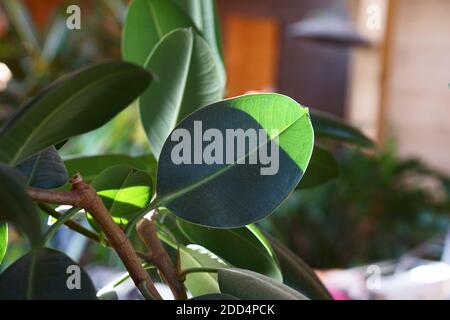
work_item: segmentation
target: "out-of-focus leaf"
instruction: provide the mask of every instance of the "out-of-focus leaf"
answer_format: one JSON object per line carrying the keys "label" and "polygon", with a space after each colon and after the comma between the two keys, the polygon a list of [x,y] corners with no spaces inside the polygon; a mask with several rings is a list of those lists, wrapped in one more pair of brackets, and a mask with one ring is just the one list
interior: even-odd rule
{"label": "out-of-focus leaf", "polygon": [[134,157],[126,155],[96,155],[98,156],[75,157],[66,159],[65,163],[69,176],[73,176],[75,173],[80,172],[84,180],[90,182],[99,174],[104,170],[110,167],[118,165],[127,165],[146,172],[154,179],[156,176],[156,169],[157,163],[155,159],[152,155],[145,155]]}
{"label": "out-of-focus leaf", "polygon": [[0,161],[15,165],[45,149],[70,137],[96,129],[111,119],[130,104],[150,83],[151,78],[148,72],[138,66],[123,62],[106,62],[86,68],[61,78],[21,109],[0,131]]}
{"label": "out-of-focus leaf", "polygon": [[13,223],[26,234],[30,242],[31,246],[36,246],[40,244],[41,238],[41,234],[40,221],[37,210],[26,193],[25,186],[25,182],[21,173],[17,170],[9,167],[0,163],[0,222],[8,221]]}
{"label": "out-of-focus leaf", "polygon": [[328,300],[332,299],[331,295],[312,269],[301,259],[277,240],[267,234],[267,238],[272,246],[273,249],[278,258],[283,275],[283,282],[287,285],[303,293],[311,299],[320,300]]}
{"label": "out-of-focus leaf", "polygon": [[223,88],[220,84],[219,72],[208,44],[197,34],[191,30],[179,29],[168,34],[159,42],[146,64],[146,68],[153,73],[158,80],[142,94],[139,100],[142,122],[150,142],[152,152],[158,159],[165,141],[179,121],[199,108],[220,100],[223,96]]}
{"label": "out-of-focus leaf", "polygon": [[316,136],[330,138],[364,147],[372,147],[375,145],[374,142],[367,137],[359,130],[341,120],[334,116],[315,110],[310,111],[311,116],[311,120],[313,125]]}
{"label": "out-of-focus leaf", "polygon": [[35,53],[39,52],[40,48],[39,42],[36,31],[29,13],[26,8],[20,0],[3,0],[2,2],[9,18],[16,31],[19,35],[22,41],[26,44],[28,48],[32,49]]}
{"label": "out-of-focus leaf", "polygon": [[[44,248],[36,252],[34,275],[32,283],[32,299],[45,300],[96,300],[96,290],[91,280],[88,275],[81,267],[62,252],[46,248]],[[18,260],[6,269],[0,276],[0,300],[22,300],[27,298],[28,281],[30,276],[30,267],[32,260],[32,254],[29,253]]]}
{"label": "out-of-focus leaf", "polygon": [[21,171],[27,178],[27,185],[38,188],[49,189],[60,187],[66,183],[68,179],[68,175],[63,161],[54,146],[48,148],[36,155],[26,160],[17,166],[17,169]]}
{"label": "out-of-focus leaf", "polygon": [[47,63],[51,63],[55,58],[59,52],[64,46],[66,38],[68,34],[69,30],[66,26],[66,19],[61,16],[57,16],[54,20],[50,26],[50,28],[47,33],[46,37],[42,51],[42,56]]}
{"label": "out-of-focus leaf", "polygon": [[218,272],[218,278],[221,293],[229,294],[240,299],[251,300],[309,300],[304,295],[289,287],[268,277],[262,275],[248,270],[233,268],[229,268],[227,269],[220,269]]}
{"label": "out-of-focus leaf", "polygon": [[308,169],[297,187],[297,189],[307,188],[316,186],[338,177],[339,173],[339,167],[338,163],[334,157],[332,153],[322,148],[315,145],[311,159],[309,164]]}

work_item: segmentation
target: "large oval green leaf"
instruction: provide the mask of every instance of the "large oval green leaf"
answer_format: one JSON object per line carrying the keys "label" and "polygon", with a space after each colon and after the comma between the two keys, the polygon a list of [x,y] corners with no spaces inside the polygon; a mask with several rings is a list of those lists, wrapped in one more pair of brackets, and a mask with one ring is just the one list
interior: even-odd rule
{"label": "large oval green leaf", "polygon": [[0,163],[0,222],[9,221],[13,223],[26,234],[30,242],[31,246],[36,246],[40,244],[41,236],[40,220],[35,206],[26,193],[25,186],[25,182],[20,171],[9,167]]}
{"label": "large oval green leaf", "polygon": [[222,99],[223,91],[220,82],[219,72],[208,44],[197,34],[191,30],[183,29],[178,29],[165,36],[152,53],[149,60],[146,64],[146,68],[154,73],[157,78],[154,84],[143,93],[139,100],[142,122],[150,142],[153,154],[158,158],[163,145],[170,133],[178,123],[182,119],[197,109]]}
{"label": "large oval green leaf", "polygon": [[[37,252],[32,285],[32,293],[31,298],[41,300],[92,300],[96,299],[96,290],[91,280],[85,271],[75,262],[63,253],[52,249],[45,248]],[[18,260],[6,269],[0,276],[0,300],[18,300],[27,299],[27,295],[29,278],[31,276],[30,269],[33,254],[29,253]]]}
{"label": "large oval green leaf", "polygon": [[240,299],[251,300],[309,300],[304,295],[289,287],[268,277],[262,275],[252,271],[234,268],[230,268],[228,269],[219,269],[218,276],[219,284],[221,293],[229,294]]}
{"label": "large oval green leaf", "polygon": [[297,187],[298,189],[307,188],[313,187],[324,183],[338,177],[339,173],[339,167],[338,163],[331,152],[315,145],[311,159],[307,170],[304,176]]}
{"label": "large oval green leaf", "polygon": [[0,133],[0,161],[15,165],[48,147],[64,140],[72,136],[87,132],[99,127],[108,121],[125,108],[147,87],[151,79],[150,74],[138,66],[123,62],[107,62],[86,68],[64,77],[55,82],[46,90],[23,107],[5,126]]}
{"label": "large oval green leaf", "polygon": [[8,242],[8,226],[6,223],[2,222],[0,222],[0,264],[1,264],[6,253]]}
{"label": "large oval green leaf", "polygon": [[55,147],[51,146],[43,151],[19,164],[17,167],[27,178],[27,184],[33,187],[47,189],[57,188],[65,184],[68,180],[68,174],[63,161],[59,155]]}
{"label": "large oval green leaf", "polygon": [[[101,198],[104,204],[117,224],[125,226],[128,222],[128,219],[148,204],[152,196],[153,187],[153,183],[150,175],[145,172],[126,165],[118,165],[105,170],[96,177],[92,182],[92,186],[96,189],[97,193]],[[90,216],[87,217],[90,223],[95,226],[94,222]]]}
{"label": "large oval green leaf", "polygon": [[359,130],[341,120],[334,116],[320,111],[315,110],[311,110],[311,117],[315,132],[317,136],[328,138],[336,139],[340,141],[351,143],[359,146],[366,147],[373,147],[375,143],[371,140]]}
{"label": "large oval green leaf", "polygon": [[267,235],[267,237],[279,261],[283,275],[283,282],[287,285],[301,292],[312,299],[319,300],[328,300],[333,299],[331,295],[312,269],[298,256],[273,237]]}
{"label": "large oval green leaf", "polygon": [[181,230],[192,243],[200,245],[204,247],[236,267],[251,270],[265,275],[282,282],[282,275],[275,256],[268,242],[260,231],[256,227],[252,225],[240,228],[230,229],[221,229],[204,227],[197,225],[178,219],[178,224]]}
{"label": "large oval green leaf", "polygon": [[79,171],[83,177],[84,181],[90,182],[99,174],[104,170],[110,167],[118,165],[128,165],[135,168],[149,173],[152,177],[156,177],[156,166],[157,164],[155,158],[151,155],[145,155],[134,157],[126,155],[110,155],[103,155],[80,157],[74,157],[65,159],[65,165],[70,176],[72,176]]}
{"label": "large oval green leaf", "polygon": [[194,27],[194,24],[187,14],[171,0],[134,0],[129,6],[127,15],[124,26],[122,38],[122,57],[126,60],[142,65],[146,62],[149,55],[161,38],[169,32],[178,28],[183,28]]}
{"label": "large oval green leaf", "polygon": [[[167,208],[176,215],[191,222],[212,227],[241,227],[266,217],[285,200],[298,183],[306,170],[313,149],[314,135],[307,109],[302,107],[289,97],[277,94],[257,94],[243,96],[222,101],[208,106],[197,111],[186,118],[178,125],[164,145],[159,161],[157,181],[157,203]],[[210,143],[202,141],[202,133],[208,130]],[[239,140],[233,145],[235,141],[233,134],[238,132]],[[270,157],[264,157],[266,151],[273,151]],[[248,147],[250,138],[254,143],[252,147]],[[249,134],[249,139],[245,138],[245,133]]]}

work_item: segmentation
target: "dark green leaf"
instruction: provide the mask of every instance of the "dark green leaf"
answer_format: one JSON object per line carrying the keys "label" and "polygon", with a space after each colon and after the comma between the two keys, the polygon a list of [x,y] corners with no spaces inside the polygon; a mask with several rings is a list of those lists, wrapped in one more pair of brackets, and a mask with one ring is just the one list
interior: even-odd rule
{"label": "dark green leaf", "polygon": [[[280,205],[289,195],[298,183],[306,170],[313,149],[314,135],[307,109],[288,97],[277,94],[256,94],[229,99],[210,105],[197,111],[186,118],[174,130],[180,137],[172,135],[165,143],[159,160],[157,183],[157,203],[167,208],[176,215],[191,222],[212,227],[241,227],[264,218]],[[226,152],[226,133],[230,130],[241,130],[241,139],[235,144],[241,147],[240,153],[235,146]],[[206,143],[211,152],[205,156],[212,164],[206,164],[202,158],[203,145],[201,133],[213,128],[213,142]],[[242,138],[244,131],[254,136],[254,146],[251,151],[247,144]],[[185,162],[175,164],[171,154],[182,155]],[[200,164],[193,164],[191,145],[199,152],[196,157]],[[273,152],[264,165],[260,154],[264,155],[266,150]],[[228,141],[229,147],[233,138]]]}
{"label": "dark green leaf", "polygon": [[26,193],[25,186],[25,181],[21,173],[15,169],[11,168],[0,163],[0,221],[9,221],[13,223],[27,235],[32,246],[40,244],[41,236],[40,221],[37,210]]}
{"label": "dark green leaf", "polygon": [[17,166],[17,169],[21,171],[27,178],[27,185],[38,188],[49,189],[60,187],[66,183],[68,179],[68,174],[63,161],[54,146],[48,148],[36,155],[26,160]]}
{"label": "dark green leaf", "polygon": [[230,269],[220,269],[218,273],[220,292],[234,296],[240,299],[251,300],[308,300],[308,298],[295,290],[283,284],[263,275],[248,270],[232,268]]}
{"label": "dark green leaf", "polygon": [[7,248],[8,244],[8,226],[6,223],[2,222],[0,222],[0,265],[6,253]]}
{"label": "dark green leaf", "polygon": [[128,165],[146,172],[150,174],[154,178],[156,175],[156,166],[157,164],[155,158],[151,155],[145,155],[136,157],[132,157],[127,155],[100,155],[96,156],[92,156],[71,158],[65,160],[65,164],[70,177],[76,173],[80,172],[84,180],[90,182],[100,173],[107,168],[118,165]]}
{"label": "dark green leaf", "polygon": [[162,37],[171,31],[178,28],[183,28],[194,27],[194,24],[187,14],[171,0],[134,0],[129,7],[124,27],[122,39],[122,54],[125,60],[127,60],[142,65],[147,61],[149,55]]}
{"label": "dark green leaf", "polygon": [[[32,299],[48,300],[92,300],[96,299],[96,291],[91,280],[85,271],[76,263],[63,253],[52,249],[44,248],[36,252],[37,255],[35,263],[34,278],[32,289]],[[27,298],[28,279],[30,275],[30,266],[33,254],[29,253],[18,260],[5,270],[0,276],[0,300],[21,300]],[[75,280],[80,279],[79,283]]]}
{"label": "dark green leaf", "polygon": [[[152,196],[153,187],[153,183],[150,175],[127,165],[118,165],[109,168],[100,173],[92,182],[92,186],[96,189],[97,193],[101,198],[104,204],[117,224],[122,225],[126,225],[130,217],[135,213],[146,206],[149,202]],[[92,220],[89,215],[88,219],[91,224],[95,225]]]}
{"label": "dark green leaf", "polygon": [[299,184],[297,188],[307,188],[316,186],[326,182],[335,178],[339,175],[339,167],[338,163],[334,157],[332,153],[316,145],[314,148],[312,156],[309,164],[308,169]]}
{"label": "dark green leaf", "polygon": [[235,267],[248,269],[265,275],[277,280],[282,281],[282,275],[275,257],[270,245],[260,231],[254,225],[233,229],[220,229],[204,227],[197,225],[178,219],[178,224],[181,230],[192,243],[201,245],[228,262]]}
{"label": "dark green leaf", "polygon": [[360,131],[352,126],[349,125],[340,119],[328,114],[319,111],[311,110],[311,118],[314,128],[315,133],[319,137],[323,137],[335,139],[353,144],[364,147],[374,147],[374,142],[367,137]]}
{"label": "dark green leaf", "polygon": [[311,299],[322,300],[327,300],[332,299],[331,295],[312,269],[301,259],[277,240],[270,236],[266,236],[270,243],[278,258],[283,275],[284,283],[289,286],[303,293]]}
{"label": "dark green leaf", "polygon": [[46,148],[70,137],[96,129],[108,121],[132,102],[148,85],[151,79],[149,73],[137,66],[123,62],[108,62],[89,67],[62,78],[57,81],[41,94],[32,100],[17,113],[15,117],[5,125],[0,133],[0,161],[15,165],[32,156]]}
{"label": "dark green leaf", "polygon": [[142,94],[139,100],[142,122],[152,147],[150,151],[158,158],[164,143],[179,121],[199,108],[222,99],[223,95],[223,88],[220,84],[219,72],[208,44],[197,34],[190,30],[178,29],[165,36],[152,53],[145,67],[155,74],[158,80]]}

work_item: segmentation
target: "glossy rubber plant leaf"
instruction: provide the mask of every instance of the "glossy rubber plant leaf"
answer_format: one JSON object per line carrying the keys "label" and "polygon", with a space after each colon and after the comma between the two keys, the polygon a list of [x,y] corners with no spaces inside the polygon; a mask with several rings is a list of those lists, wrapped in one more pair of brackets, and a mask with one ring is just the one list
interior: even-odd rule
{"label": "glossy rubber plant leaf", "polygon": [[[109,168],[101,172],[92,182],[92,186],[96,189],[97,193],[101,198],[104,204],[117,224],[124,226],[128,223],[128,219],[148,204],[152,196],[153,184],[151,177],[148,173],[136,169],[127,165],[118,165]],[[95,227],[95,221],[88,215],[88,221]]]}
{"label": "glossy rubber plant leaf", "polygon": [[40,220],[38,215],[38,211],[26,193],[25,186],[25,180],[20,172],[17,170],[0,163],[0,222],[4,222],[6,221],[14,223],[17,227],[27,235],[31,246],[37,246],[40,244],[41,236]]}
{"label": "glossy rubber plant leaf", "polygon": [[6,253],[7,248],[8,244],[8,225],[4,222],[0,222],[0,266]]}
{"label": "glossy rubber plant leaf", "polygon": [[171,0],[134,0],[129,6],[124,26],[122,37],[122,55],[125,60],[136,63],[140,65],[144,65],[153,49],[163,36],[172,31],[178,28],[187,28],[196,26],[187,14],[177,5]]}
{"label": "glossy rubber plant leaf", "polygon": [[118,165],[127,165],[146,172],[150,174],[154,179],[156,176],[156,166],[157,164],[155,158],[151,155],[145,155],[134,157],[126,155],[96,155],[98,156],[75,157],[65,159],[65,165],[70,176],[72,176],[79,171],[85,181],[90,182],[99,174],[104,170],[110,167]]}
{"label": "glossy rubber plant leaf", "polygon": [[184,12],[188,14],[197,28],[202,34],[204,38],[208,43],[214,55],[215,59],[220,71],[222,84],[226,81],[225,69],[223,61],[221,41],[219,24],[216,5],[216,0],[204,0],[200,1],[196,0],[175,0],[176,3],[182,8]]}
{"label": "glossy rubber plant leaf", "polygon": [[304,295],[289,287],[268,277],[262,275],[252,271],[234,268],[229,268],[227,269],[220,269],[218,272],[218,278],[221,293],[229,294],[240,299],[251,300],[309,300]]}
{"label": "glossy rubber plant leaf", "polygon": [[332,153],[327,150],[315,145],[311,159],[307,170],[304,176],[297,187],[297,189],[310,188],[324,183],[338,177],[339,173],[339,165]]}
{"label": "glossy rubber plant leaf", "polygon": [[178,219],[178,224],[180,229],[191,242],[203,246],[235,267],[248,269],[265,275],[282,282],[282,275],[276,258],[272,250],[270,245],[258,228],[252,225],[240,228],[230,229],[221,229],[204,227],[197,225]]}
{"label": "glossy rubber plant leaf", "polygon": [[157,81],[143,93],[139,100],[142,123],[149,139],[152,151],[157,159],[159,156],[164,142],[180,120],[199,108],[220,100],[223,96],[223,92],[219,77],[219,72],[208,44],[197,34],[191,30],[185,29],[179,29],[170,33],[162,39],[153,52],[145,67],[156,75]]}
{"label": "glossy rubber plant leaf", "polygon": [[16,165],[46,148],[70,137],[96,129],[108,121],[125,108],[150,84],[151,77],[148,72],[138,66],[123,62],[107,62],[91,66],[61,78],[22,108],[2,129],[0,133],[0,161],[13,165]]}
{"label": "glossy rubber plant leaf", "polygon": [[283,282],[287,285],[295,289],[314,300],[328,300],[333,299],[331,295],[312,269],[299,257],[276,239],[268,235],[266,236],[271,245],[278,259],[283,275]]}
{"label": "glossy rubber plant leaf", "polygon": [[[198,245],[189,245],[187,246],[180,246],[181,270],[184,270],[194,268],[211,268],[216,269],[229,267],[226,263],[221,260],[215,255],[206,249]],[[219,293],[219,287],[216,273],[204,272],[197,272],[188,274],[184,283],[186,287],[194,297],[214,293]]]}
{"label": "glossy rubber plant leaf", "polygon": [[168,209],[181,218],[197,224],[214,227],[241,227],[264,218],[280,205],[289,195],[301,179],[309,163],[314,143],[314,135],[307,108],[302,107],[289,97],[277,94],[253,94],[225,100],[200,109],[183,120],[172,133],[164,145],[159,162],[157,180],[157,198],[155,202]]}
{"label": "glossy rubber plant leaf", "polygon": [[[210,268],[215,269],[226,268],[230,267],[227,263],[205,248],[198,245],[184,245],[175,241],[176,240],[160,230],[158,233],[159,238],[166,244],[175,250],[179,251],[180,265],[181,271],[193,268]],[[216,273],[201,272],[187,274],[184,284],[194,297],[214,293],[219,293],[219,287]]]}
{"label": "glossy rubber plant leaf", "polygon": [[57,188],[65,184],[68,180],[68,174],[63,161],[59,155],[55,147],[51,146],[38,154],[26,160],[18,165],[17,169],[21,171],[27,178],[27,184],[33,187],[47,189]]}
{"label": "glossy rubber plant leaf", "polygon": [[311,110],[311,118],[314,128],[317,137],[323,137],[330,138],[364,147],[372,147],[375,145],[374,142],[367,137],[360,131],[357,129],[334,116],[326,113],[315,110]]}
{"label": "glossy rubber plant leaf", "polygon": [[[37,252],[35,263],[34,275],[32,282],[32,299],[43,300],[92,300],[96,299],[96,290],[91,280],[85,271],[76,263],[62,252],[53,249],[43,248]],[[33,254],[29,253],[18,260],[6,269],[0,276],[0,300],[22,300],[27,298],[28,280],[30,276],[30,266]]]}

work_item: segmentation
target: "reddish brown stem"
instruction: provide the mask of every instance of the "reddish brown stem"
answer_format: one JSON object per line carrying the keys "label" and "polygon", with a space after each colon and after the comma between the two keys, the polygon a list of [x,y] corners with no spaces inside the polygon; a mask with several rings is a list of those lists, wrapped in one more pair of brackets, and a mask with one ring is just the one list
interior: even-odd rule
{"label": "reddish brown stem", "polygon": [[157,235],[157,229],[154,221],[143,217],[137,224],[136,228],[140,237],[145,244],[148,250],[148,261],[152,263],[159,271],[161,275],[170,288],[176,300],[184,300],[188,298],[183,284],[179,279],[177,269],[163,246]]}
{"label": "reddish brown stem", "polygon": [[135,284],[146,297],[150,294],[155,299],[162,299],[155,287],[148,273],[142,266],[130,242],[122,230],[113,220],[110,214],[92,186],[84,182],[78,173],[71,180],[72,186],[72,190],[68,192],[62,192],[32,188],[28,188],[28,194],[35,202],[42,203],[48,203],[64,205],[69,205],[82,208],[89,212],[105,234],[110,244],[116,251],[130,275]]}

